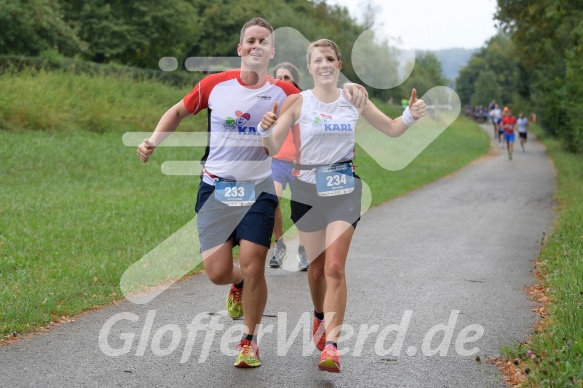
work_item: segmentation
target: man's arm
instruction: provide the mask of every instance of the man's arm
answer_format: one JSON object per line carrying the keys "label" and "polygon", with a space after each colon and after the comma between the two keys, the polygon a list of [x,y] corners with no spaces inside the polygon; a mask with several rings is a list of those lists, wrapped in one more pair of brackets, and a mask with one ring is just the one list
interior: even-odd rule
{"label": "man's arm", "polygon": [[157,146],[172,133],[174,132],[184,118],[190,116],[191,114],[186,108],[182,100],[164,113],[151,136],[138,146],[137,153],[141,162],[145,163],[147,162]]}
{"label": "man's arm", "polygon": [[368,99],[368,93],[365,87],[361,85],[353,83],[347,82],[342,85],[342,89],[346,97],[354,104],[356,108],[362,108],[366,103]]}

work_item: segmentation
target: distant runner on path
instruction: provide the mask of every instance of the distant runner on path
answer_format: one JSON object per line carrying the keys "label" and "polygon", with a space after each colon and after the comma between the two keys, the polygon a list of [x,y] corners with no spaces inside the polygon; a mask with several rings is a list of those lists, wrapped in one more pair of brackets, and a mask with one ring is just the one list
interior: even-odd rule
{"label": "distant runner on path", "polygon": [[504,132],[504,138],[506,143],[508,155],[509,160],[512,160],[513,149],[513,145],[515,140],[515,127],[517,120],[515,116],[513,116],[511,110],[507,107],[504,108],[503,117],[501,123],[501,127]]}
{"label": "distant runner on path", "polygon": [[525,145],[527,141],[528,125],[528,120],[525,116],[524,118],[523,112],[519,113],[519,118],[517,119],[517,123],[520,142],[521,147],[523,152],[525,151]]}

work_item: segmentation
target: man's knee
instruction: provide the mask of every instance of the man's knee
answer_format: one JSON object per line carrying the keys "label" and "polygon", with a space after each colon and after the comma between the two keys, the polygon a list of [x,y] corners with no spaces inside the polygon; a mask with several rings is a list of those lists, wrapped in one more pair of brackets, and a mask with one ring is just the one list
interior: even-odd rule
{"label": "man's knee", "polygon": [[205,265],[205,270],[210,281],[216,285],[220,285],[229,284],[231,280],[231,274],[232,270],[226,271],[228,270],[220,269],[207,269]]}

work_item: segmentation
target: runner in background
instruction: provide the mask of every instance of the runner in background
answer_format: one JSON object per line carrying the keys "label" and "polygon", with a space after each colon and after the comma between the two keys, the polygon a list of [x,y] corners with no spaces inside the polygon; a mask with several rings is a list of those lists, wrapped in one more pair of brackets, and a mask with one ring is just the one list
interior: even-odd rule
{"label": "runner in background", "polygon": [[493,126],[494,139],[498,138],[498,139],[500,143],[499,134],[499,123],[501,116],[501,110],[498,104],[494,104],[494,107],[490,110],[489,115],[491,119]]}
{"label": "runner in background", "polygon": [[519,113],[519,118],[517,119],[517,123],[520,142],[521,147],[523,152],[525,151],[525,145],[527,141],[528,125],[528,120],[525,116],[524,118],[523,112]]}
{"label": "runner in background", "polygon": [[517,120],[512,114],[511,110],[506,106],[503,111],[503,117],[501,123],[501,127],[504,133],[504,138],[506,143],[508,155],[509,160],[512,160],[513,152],[513,146],[515,139],[515,127]]}
{"label": "runner in background", "polygon": [[[296,152],[296,148],[293,141],[291,129],[280,151],[272,158],[272,176],[275,186],[276,194],[278,198],[278,205],[275,216],[275,223],[273,233],[276,242],[273,255],[269,263],[271,268],[277,268],[281,267],[283,261],[287,256],[287,248],[283,240],[283,223],[280,205],[283,190],[289,185],[291,191],[292,189],[294,177],[292,176],[293,164]],[[283,62],[274,67],[273,74],[275,78],[281,80],[291,83],[299,89],[300,76],[299,71],[296,66],[288,62]],[[300,236],[297,256],[298,262],[298,270],[307,272],[309,264],[304,246],[302,245]]]}

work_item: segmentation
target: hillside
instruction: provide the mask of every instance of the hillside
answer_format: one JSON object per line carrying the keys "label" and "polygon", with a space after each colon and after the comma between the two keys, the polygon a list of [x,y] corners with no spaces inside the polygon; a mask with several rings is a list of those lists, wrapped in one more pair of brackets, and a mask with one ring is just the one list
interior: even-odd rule
{"label": "hillside", "polygon": [[457,78],[459,70],[466,65],[471,57],[478,49],[450,48],[452,49],[444,49],[432,51],[440,61],[442,65],[444,76],[450,80],[454,80]]}

